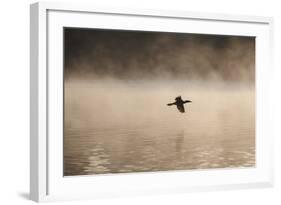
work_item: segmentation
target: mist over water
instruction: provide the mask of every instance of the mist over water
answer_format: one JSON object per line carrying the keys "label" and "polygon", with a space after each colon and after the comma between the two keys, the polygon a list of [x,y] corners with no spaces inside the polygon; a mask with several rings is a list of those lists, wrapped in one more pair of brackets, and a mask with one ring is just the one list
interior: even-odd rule
{"label": "mist over water", "polygon": [[[146,171],[155,171],[210,168],[248,167],[255,165],[255,121],[254,88],[249,86],[233,85],[226,87],[220,84],[212,85],[195,82],[190,85],[184,82],[147,82],[143,81],[135,82],[124,82],[116,80],[97,80],[87,81],[73,80],[65,83],[65,123],[64,156],[65,175],[79,175],[105,173],[114,173]],[[194,102],[185,105],[186,113],[180,113],[175,106],[170,107],[165,104],[173,101],[177,94],[181,94],[184,99],[190,99]]]}
{"label": "mist over water", "polygon": [[[153,171],[250,167],[255,166],[255,39],[251,37],[208,35],[130,31],[83,29],[65,28],[64,33],[64,176]],[[189,100],[193,102],[185,104],[185,113],[180,113],[175,106],[166,106],[173,102],[180,94],[184,100]]]}
{"label": "mist over water", "polygon": [[167,79],[171,80],[200,81],[208,81],[241,82],[251,84],[255,82],[255,38],[251,37],[212,35],[173,33],[112,30],[78,29],[69,28],[64,30],[65,44],[65,78],[73,77],[76,78],[87,78],[91,77],[95,79],[104,78],[110,78],[122,80],[160,80]]}

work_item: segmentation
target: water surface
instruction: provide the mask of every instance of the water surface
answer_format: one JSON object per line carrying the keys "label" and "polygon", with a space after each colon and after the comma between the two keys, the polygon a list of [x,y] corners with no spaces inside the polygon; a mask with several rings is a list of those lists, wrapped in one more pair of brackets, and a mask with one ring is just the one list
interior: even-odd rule
{"label": "water surface", "polygon": [[[97,174],[154,171],[181,170],[198,169],[251,167],[255,165],[255,93],[252,87],[233,84],[219,84],[213,85],[201,83],[169,82],[152,82],[80,81],[65,81],[64,118],[64,175],[86,175]],[[172,102],[177,95],[182,95],[182,98],[194,101],[185,105],[186,113],[179,113],[175,106],[169,107],[165,104]]]}

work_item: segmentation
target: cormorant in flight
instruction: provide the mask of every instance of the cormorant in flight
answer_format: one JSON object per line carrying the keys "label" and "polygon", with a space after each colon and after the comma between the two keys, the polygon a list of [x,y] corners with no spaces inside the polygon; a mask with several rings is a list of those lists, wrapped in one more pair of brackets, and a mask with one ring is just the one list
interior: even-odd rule
{"label": "cormorant in flight", "polygon": [[166,104],[169,106],[176,105],[178,110],[182,113],[186,112],[185,111],[184,104],[186,103],[190,103],[193,101],[187,100],[183,101],[181,97],[182,96],[179,96],[175,98],[175,102],[173,103]]}

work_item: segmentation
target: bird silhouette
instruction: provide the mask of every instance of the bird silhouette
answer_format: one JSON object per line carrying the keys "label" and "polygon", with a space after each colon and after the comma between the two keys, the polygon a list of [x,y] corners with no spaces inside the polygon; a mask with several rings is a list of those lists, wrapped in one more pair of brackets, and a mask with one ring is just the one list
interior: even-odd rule
{"label": "bird silhouette", "polygon": [[179,96],[175,98],[175,102],[167,104],[169,106],[176,105],[178,110],[180,111],[178,112],[184,113],[185,111],[184,104],[186,103],[190,103],[193,101],[187,100],[183,101],[181,97],[182,96]]}

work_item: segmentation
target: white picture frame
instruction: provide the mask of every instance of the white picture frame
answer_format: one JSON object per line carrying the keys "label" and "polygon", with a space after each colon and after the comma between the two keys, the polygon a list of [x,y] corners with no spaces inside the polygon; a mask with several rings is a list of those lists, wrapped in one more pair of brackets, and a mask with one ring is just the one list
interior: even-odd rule
{"label": "white picture frame", "polygon": [[[273,187],[273,137],[271,120],[273,113],[266,108],[271,106],[269,100],[272,72],[273,19],[269,17],[248,16],[191,12],[131,9],[123,8],[98,8],[94,5],[63,3],[55,3],[40,2],[31,5],[30,16],[30,94],[30,117],[31,121],[30,134],[30,198],[36,202],[47,201],[79,199],[150,194],[230,189],[260,187]],[[166,31],[249,36],[256,36],[256,164],[255,168],[198,170],[123,174],[116,174],[92,176],[63,177],[62,168],[62,105],[61,100],[63,92],[61,80],[63,63],[62,55],[62,30],[65,26],[69,27],[102,28],[159,31]]]}

